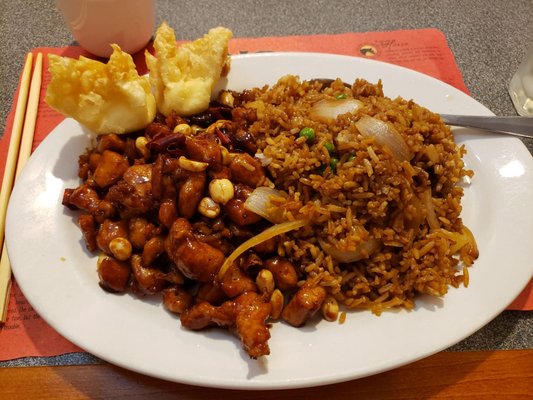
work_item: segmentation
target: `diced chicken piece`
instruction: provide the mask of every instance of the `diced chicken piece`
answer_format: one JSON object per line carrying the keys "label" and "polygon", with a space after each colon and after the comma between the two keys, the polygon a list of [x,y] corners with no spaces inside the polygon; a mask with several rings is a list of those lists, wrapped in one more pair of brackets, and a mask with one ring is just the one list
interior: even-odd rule
{"label": "diced chicken piece", "polygon": [[216,285],[212,282],[205,282],[200,285],[196,294],[195,299],[195,303],[207,302],[213,305],[218,305],[222,303],[228,299],[226,295],[220,287],[219,285]]}
{"label": "diced chicken piece", "polygon": [[313,316],[320,308],[326,297],[326,290],[321,286],[307,286],[304,284],[294,295],[282,311],[282,318],[287,322],[295,327],[299,327],[305,324],[307,320]]}
{"label": "diced chicken piece", "polygon": [[136,285],[136,289],[138,289],[145,294],[154,294],[159,292],[164,289],[167,285],[166,275],[163,271],[153,268],[146,267],[143,265],[141,255],[136,254],[131,257],[131,266]]}
{"label": "diced chicken piece", "polygon": [[225,204],[224,210],[230,220],[238,226],[244,226],[254,224],[260,221],[262,217],[255,213],[245,208],[245,202],[254,189],[241,183],[234,185],[234,197]]}
{"label": "diced chicken piece", "polygon": [[186,148],[190,159],[202,162],[205,162],[209,164],[209,168],[214,171],[220,171],[222,168],[222,154],[220,146],[214,139],[206,135],[189,138],[186,140]]}
{"label": "diced chicken piece", "polygon": [[115,152],[109,150],[105,150],[99,159],[97,167],[93,175],[93,180],[99,187],[104,188],[108,187],[119,181],[128,168],[129,164],[125,157]]}
{"label": "diced chicken piece", "polygon": [[167,310],[173,313],[180,314],[182,313],[193,305],[193,296],[189,293],[183,289],[178,287],[171,287],[163,290],[163,304]]}
{"label": "diced chicken piece", "polygon": [[178,196],[178,210],[181,217],[190,218],[195,214],[201,199],[202,199],[205,187],[206,179],[206,175],[203,173],[195,173],[190,175],[180,189]]}
{"label": "diced chicken piece", "polygon": [[75,189],[66,189],[64,194],[63,201],[63,205],[70,207],[68,208],[80,209],[91,213],[97,210],[100,200],[99,196],[95,189],[87,185],[83,184]]}
{"label": "diced chicken piece", "polygon": [[165,241],[165,248],[168,255],[178,268],[186,277],[204,282],[211,282],[223,263],[225,258],[222,252],[206,243],[200,241],[195,238],[190,224],[186,219],[178,218],[173,224]]}
{"label": "diced chicken piece", "polygon": [[230,168],[232,178],[234,182],[241,183],[251,187],[255,188],[263,183],[265,179],[265,176],[263,168],[259,160],[246,153],[238,153],[233,159],[229,166]]}
{"label": "diced chicken piece", "polygon": [[96,242],[99,249],[103,252],[107,254],[111,254],[109,247],[109,243],[114,239],[119,237],[126,238],[128,237],[128,226],[126,221],[122,220],[118,221],[114,221],[107,219],[100,225],[96,238]]}
{"label": "diced chicken piece", "polygon": [[132,218],[129,222],[129,239],[133,247],[140,249],[144,247],[147,241],[160,234],[160,228],[156,227],[155,225],[144,218]]}
{"label": "diced chicken piece", "polygon": [[220,306],[214,306],[206,302],[199,303],[193,306],[181,314],[181,321],[184,327],[195,330],[200,330],[214,325],[224,327],[234,328],[249,356],[253,358],[269,354],[268,340],[270,337],[269,329],[265,322],[270,315],[271,307],[270,303],[264,301],[259,294],[252,292],[247,292],[232,300],[226,301]]}
{"label": "diced chicken piece", "polygon": [[96,150],[98,153],[102,153],[106,150],[110,150],[122,153],[126,147],[126,143],[118,134],[110,133],[112,134],[102,135],[98,136]]}
{"label": "diced chicken piece", "polygon": [[235,300],[239,310],[236,317],[236,329],[244,348],[253,359],[270,353],[268,342],[270,335],[269,329],[265,322],[269,317],[271,310],[271,304],[268,302],[264,302],[258,294],[253,292],[249,292],[242,295]]}
{"label": "diced chicken piece", "polygon": [[237,198],[233,198],[224,205],[224,210],[228,218],[237,225],[244,226],[254,224],[260,221],[262,217],[255,213],[245,208],[245,201]]}
{"label": "diced chicken piece", "polygon": [[130,167],[124,172],[123,177],[124,181],[133,187],[138,195],[142,197],[148,196],[151,192],[151,185],[152,169],[151,165],[144,164],[140,165],[134,165]]}
{"label": "diced chicken piece", "polygon": [[78,219],[78,223],[82,232],[85,243],[88,250],[92,252],[97,249],[97,245],[96,241],[97,231],[94,216],[90,214],[82,214]]}
{"label": "diced chicken piece", "polygon": [[97,270],[100,281],[98,282],[103,289],[113,292],[123,292],[126,288],[129,281],[131,271],[128,263],[126,262],[119,261],[111,257],[104,257],[99,262]]}
{"label": "diced chicken piece", "polygon": [[148,192],[146,196],[140,195],[135,187],[123,180],[110,187],[105,199],[117,207],[120,211],[120,215],[123,219],[127,219],[143,215],[149,212],[154,204],[153,198]]}
{"label": "diced chicken piece", "polygon": [[227,270],[222,279],[220,285],[225,294],[230,298],[236,297],[246,292],[257,292],[257,286],[253,280],[244,272],[238,267],[233,263]]}
{"label": "diced chicken piece", "polygon": [[101,200],[95,189],[85,184],[84,184],[75,189],[65,189],[62,204],[72,209],[81,209],[91,214],[95,217],[96,222],[100,223],[104,220],[112,217],[116,212],[115,206],[107,200]]}
{"label": "diced chicken piece", "polygon": [[285,291],[296,287],[298,282],[298,275],[296,269],[292,263],[286,259],[282,257],[275,257],[265,261],[264,265],[272,274],[277,287],[282,291]]}

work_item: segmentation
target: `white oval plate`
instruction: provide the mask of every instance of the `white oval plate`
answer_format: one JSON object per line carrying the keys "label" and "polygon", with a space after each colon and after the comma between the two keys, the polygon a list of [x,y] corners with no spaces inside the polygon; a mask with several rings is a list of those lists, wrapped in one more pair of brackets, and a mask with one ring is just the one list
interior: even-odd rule
{"label": "white oval plate", "polygon": [[[433,354],[452,345],[475,332],[505,309],[527,284],[533,272],[533,247],[530,242],[533,232],[533,214],[530,207],[533,196],[533,163],[531,155],[520,141],[509,137],[481,134],[472,130],[456,131],[456,139],[467,147],[466,163],[475,171],[475,177],[465,191],[463,219],[476,236],[481,255],[470,271],[470,288],[451,289],[443,299],[420,299],[414,311],[385,312],[380,318],[368,312],[349,312],[343,325],[323,321],[299,330],[278,322],[273,325],[270,343],[271,355],[261,360],[250,360],[231,333],[216,329],[199,333],[181,329],[178,318],[166,312],[158,302],[138,299],[130,295],[115,295],[104,292],[98,285],[96,258],[85,252],[75,215],[60,204],[64,189],[77,186],[77,158],[91,142],[91,134],[71,119],[65,119],[42,143],[32,156],[20,177],[12,194],[7,217],[7,243],[15,277],[28,300],[41,316],[62,335],[89,352],[114,364],[145,374],[177,382],[214,387],[244,389],[274,389],[304,387],[339,382],[382,372]],[[489,110],[457,89],[423,74],[388,64],[353,57],[306,53],[264,53],[233,57],[231,72],[225,85],[237,90],[274,83],[281,76],[289,73],[299,75],[302,79],[339,77],[350,82],[359,77],[375,82],[382,78],[386,96],[410,98],[436,112],[446,113],[491,115]]]}

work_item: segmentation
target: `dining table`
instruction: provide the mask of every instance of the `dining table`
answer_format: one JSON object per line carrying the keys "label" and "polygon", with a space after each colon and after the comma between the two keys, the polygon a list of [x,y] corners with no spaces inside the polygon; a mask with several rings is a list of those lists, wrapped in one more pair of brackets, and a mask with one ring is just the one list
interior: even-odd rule
{"label": "dining table", "polygon": [[[156,0],[156,28],[164,21],[174,28],[178,40],[195,40],[215,26],[225,26],[232,30],[235,43],[254,43],[254,50],[303,50],[335,52],[350,43],[348,38],[367,38],[369,45],[390,49],[403,37],[408,37],[411,48],[427,33],[441,39],[440,51],[450,56],[442,64],[441,78],[452,80],[446,68],[455,69],[454,80],[474,99],[499,116],[518,115],[508,92],[509,81],[533,43],[533,2],[529,0],[497,0],[489,2],[481,0],[402,1],[382,0],[316,0],[307,2],[286,0],[227,0],[220,2],[204,0],[186,1]],[[145,375],[114,365],[78,348],[53,355],[46,351],[5,357],[0,360],[0,399],[161,399],[166,398],[193,399],[323,399],[524,399],[533,397],[533,311],[520,306],[508,308],[471,335],[443,350],[393,369],[347,381],[292,389],[255,391],[196,386]],[[0,3],[0,79],[2,91],[0,98],[0,132],[6,132],[26,54],[34,49],[77,48],[77,44],[52,0],[27,0],[22,2],[4,1]],[[416,68],[435,55],[427,51],[407,61],[392,53],[387,61]],[[533,138],[520,138],[529,151],[533,155]],[[312,47],[314,38],[324,45],[318,50]],[[533,240],[533,232],[522,232]],[[0,343],[0,347],[9,348],[9,343]]]}

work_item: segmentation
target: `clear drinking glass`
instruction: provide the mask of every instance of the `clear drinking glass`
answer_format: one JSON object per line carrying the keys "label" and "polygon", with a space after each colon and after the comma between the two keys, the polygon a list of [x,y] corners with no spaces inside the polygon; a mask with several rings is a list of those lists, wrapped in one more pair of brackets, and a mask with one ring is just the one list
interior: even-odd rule
{"label": "clear drinking glass", "polygon": [[93,54],[102,57],[109,57],[112,52],[110,44],[114,43],[119,45],[123,51],[132,54],[142,49],[150,40],[154,29],[155,17],[155,0],[56,0],[56,4],[72,34],[81,47]]}
{"label": "clear drinking glass", "polygon": [[533,116],[533,45],[527,53],[524,59],[511,79],[509,86],[509,92],[515,107],[519,115],[526,116]]}

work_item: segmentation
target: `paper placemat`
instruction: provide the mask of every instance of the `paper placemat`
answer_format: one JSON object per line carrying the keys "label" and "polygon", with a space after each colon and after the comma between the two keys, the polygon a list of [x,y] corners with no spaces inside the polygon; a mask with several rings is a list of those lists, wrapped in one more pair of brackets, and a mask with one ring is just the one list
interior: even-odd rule
{"label": "paper placemat", "polygon": [[[249,38],[235,38],[230,41],[229,49],[231,54],[237,54],[253,52],[292,51],[319,52],[369,58],[402,66],[430,75],[447,83],[468,94],[468,90],[465,85],[452,53],[442,32],[436,29],[419,29],[382,32],[352,33],[327,35]],[[41,318],[26,300],[14,281],[9,306],[8,320],[0,330],[0,361],[33,356],[51,356],[73,352],[83,351],[60,335]],[[43,82],[41,90],[41,98],[35,132],[34,149],[65,117],[50,109],[43,100],[49,78],[47,55],[51,53],[76,58],[81,55],[92,56],[79,47],[72,46],[63,48],[42,48],[34,49],[34,53],[43,52]],[[0,142],[0,176],[2,178],[14,113],[15,97],[12,108],[7,120],[5,133]],[[508,309],[525,310],[533,310],[533,286],[531,281],[525,291],[510,305]],[[134,55],[134,60],[140,73],[146,73],[143,51]]]}

